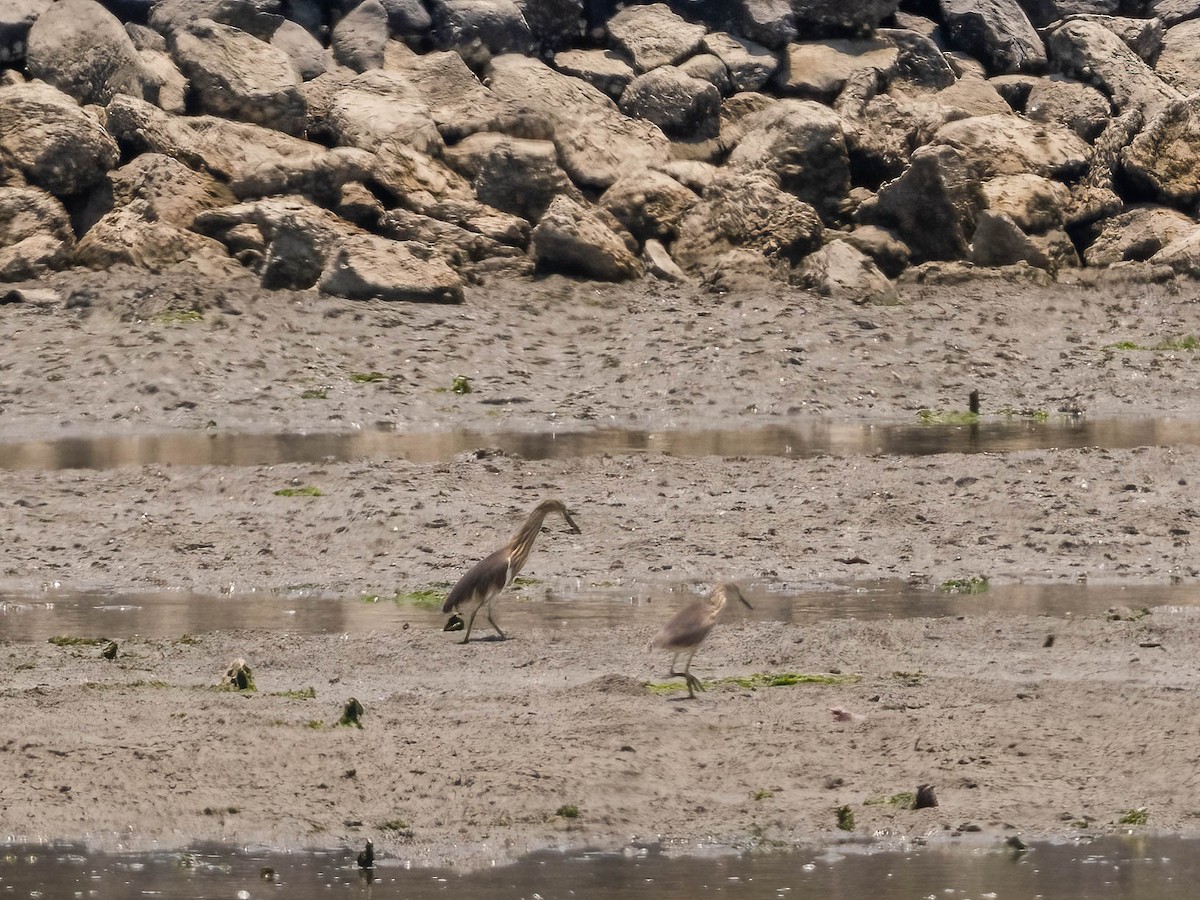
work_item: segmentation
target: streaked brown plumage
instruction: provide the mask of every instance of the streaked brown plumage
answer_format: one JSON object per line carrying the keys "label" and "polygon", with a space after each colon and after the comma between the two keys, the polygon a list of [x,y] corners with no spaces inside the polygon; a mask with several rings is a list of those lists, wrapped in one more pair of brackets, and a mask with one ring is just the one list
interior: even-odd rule
{"label": "streaked brown plumage", "polygon": [[[689,672],[693,655],[710,633],[718,616],[729,600],[739,601],[748,608],[752,608],[742,595],[737,585],[730,582],[716,586],[707,598],[694,600],[671,617],[662,627],[651,643],[651,647],[673,651],[670,676],[684,678],[691,698],[695,698],[695,689],[704,690],[700,681]],[[687,653],[683,672],[675,671],[678,658],[683,653]]]}
{"label": "streaked brown plumage", "polygon": [[550,513],[559,513],[575,533],[581,532],[563,503],[557,499],[542,501],[532,512],[521,528],[505,546],[495,551],[477,563],[462,576],[452,589],[443,607],[443,613],[469,608],[462,643],[468,643],[474,618],[482,606],[487,605],[487,619],[502,640],[505,636],[492,617],[492,605],[495,599],[512,581],[526,562],[544,520]]}

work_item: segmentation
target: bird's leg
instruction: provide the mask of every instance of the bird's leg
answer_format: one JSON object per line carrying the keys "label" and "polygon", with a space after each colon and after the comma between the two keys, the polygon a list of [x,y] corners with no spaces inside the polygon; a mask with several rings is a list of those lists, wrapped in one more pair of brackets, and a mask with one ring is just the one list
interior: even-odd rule
{"label": "bird's leg", "polygon": [[469,640],[469,636],[471,631],[474,619],[478,612],[482,604],[478,604],[470,613],[466,620],[463,639],[458,643],[463,644],[467,644]]}
{"label": "bird's leg", "polygon": [[675,671],[676,667],[676,663],[680,654],[678,652],[673,656],[669,674],[672,677],[680,677],[684,678],[689,692],[689,698],[694,700],[695,696],[694,690],[698,689],[704,692],[704,689],[699,679],[689,673],[690,664],[695,651],[694,647],[688,654],[686,660],[684,670],[681,672]]}
{"label": "bird's leg", "polygon": [[496,595],[494,595],[487,601],[487,619],[499,636],[501,640],[506,640],[506,636],[504,633],[495,622],[492,615],[492,605]]}

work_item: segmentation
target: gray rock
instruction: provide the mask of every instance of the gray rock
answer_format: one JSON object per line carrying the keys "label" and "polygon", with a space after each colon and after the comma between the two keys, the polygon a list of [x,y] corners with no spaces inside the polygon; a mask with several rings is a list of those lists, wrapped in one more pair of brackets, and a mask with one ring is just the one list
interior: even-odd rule
{"label": "gray rock", "polygon": [[797,38],[798,33],[795,16],[790,0],[728,0],[729,21],[722,26],[728,30],[760,44],[772,50],[781,50]]}
{"label": "gray rock", "polygon": [[1176,239],[1152,256],[1149,260],[1150,264],[1167,266],[1178,274],[1194,278],[1200,275],[1200,226],[1188,233]]}
{"label": "gray rock", "polygon": [[680,225],[680,235],[673,248],[674,259],[687,271],[703,272],[720,263],[721,258],[732,251],[746,251],[751,256],[764,258],[785,270],[821,246],[824,228],[814,207],[781,189],[777,178],[768,172],[760,170],[729,170],[718,173],[699,202],[689,209]]}
{"label": "gray rock", "polygon": [[1134,108],[1148,119],[1168,104],[1181,98],[1180,92],[1163,81],[1134,51],[1109,29],[1094,21],[1076,19],[1067,21],[1049,30],[1047,34],[1047,47],[1054,66],[1062,73],[1094,85],[1110,98],[1120,114]]}
{"label": "gray rock", "polygon": [[1001,175],[990,179],[983,184],[987,210],[995,214],[1007,216],[1024,232],[1030,234],[1043,233],[1062,226],[1065,220],[1064,213],[1070,203],[1070,191],[1064,184],[1030,173],[1020,173],[1009,175]]}
{"label": "gray rock", "polygon": [[474,263],[492,259],[511,259],[527,257],[524,248],[528,245],[529,231],[524,232],[522,241],[516,245],[503,244],[492,238],[451,223],[402,208],[386,211],[374,227],[383,235],[393,240],[414,242],[437,248],[445,256],[455,269],[461,271]]}
{"label": "gray rock", "polygon": [[721,96],[718,90],[712,83],[694,78],[673,65],[662,65],[636,77],[621,96],[620,110],[630,117],[648,120],[660,128],[664,134],[672,138],[713,137],[718,131]]}
{"label": "gray rock", "polygon": [[904,82],[912,86],[936,91],[949,87],[958,80],[941,49],[933,39],[917,32],[898,28],[882,28],[876,30],[876,37],[894,45],[898,51],[894,66],[893,80]]}
{"label": "gray rock", "polygon": [[482,203],[536,223],[556,196],[564,195],[578,203],[584,203],[584,198],[559,165],[555,145],[549,141],[527,140],[491,133],[480,133],[467,138],[446,151],[447,162],[461,174],[470,179],[476,196]]}
{"label": "gray rock", "polygon": [[1163,20],[1156,18],[1136,18],[1127,16],[1078,14],[1068,17],[1076,21],[1089,21],[1102,26],[1116,35],[1147,64],[1153,67],[1161,52],[1164,33]]}
{"label": "gray rock", "polygon": [[636,73],[627,62],[611,50],[589,49],[576,49],[557,53],[553,59],[553,66],[560,72],[582,80],[596,88],[614,100],[618,100],[626,88],[634,78]]}
{"label": "gray rock", "polygon": [[1091,148],[1081,137],[1064,127],[1037,123],[1011,114],[974,117],[950,122],[937,130],[932,143],[952,146],[960,152],[964,160],[983,178],[1006,174],[1029,173],[1056,178],[1077,178],[1086,171],[1091,155]]}
{"label": "gray rock", "polygon": [[677,67],[679,71],[695,79],[707,82],[713,85],[721,96],[727,96],[734,92],[733,85],[728,68],[717,56],[707,53],[700,53],[687,59]]}
{"label": "gray rock", "polygon": [[29,76],[47,83],[72,96],[81,104],[106,104],[116,93],[125,93],[140,97],[144,96],[141,60],[133,43],[121,22],[95,0],[60,0],[43,13],[29,30],[26,65]]}
{"label": "gray rock", "polygon": [[656,239],[670,243],[677,237],[682,220],[687,211],[700,200],[698,195],[665,173],[652,170],[640,170],[625,175],[615,183],[600,197],[599,205],[610,213],[641,243]]}
{"label": "gray rock", "polygon": [[1032,121],[1064,126],[1069,128],[1086,141],[1093,141],[1103,130],[1114,112],[1107,97],[1096,89],[1083,83],[1058,77],[1037,78],[1025,100],[1024,113]]}
{"label": "gray rock", "polygon": [[563,196],[554,199],[532,234],[532,252],[540,269],[577,275],[607,281],[621,281],[640,277],[645,272],[642,263],[626,246],[624,241],[587,208]]}
{"label": "gray rock", "polygon": [[75,264],[97,269],[106,269],[116,265],[128,265],[154,272],[160,272],[183,262],[227,257],[225,247],[217,242],[174,224],[156,219],[147,200],[137,199],[106,214],[79,239],[72,258]]}
{"label": "gray rock", "polygon": [[[352,181],[341,185],[337,201],[332,207],[339,216],[367,230],[378,230],[387,212],[381,201],[366,185],[356,181]],[[398,239],[395,235],[387,234],[386,236]]]}
{"label": "gray rock", "polygon": [[1200,90],[1200,20],[1193,20],[1176,25],[1165,32],[1162,43],[1162,48],[1155,67],[1157,74],[1166,82],[1184,95],[1190,95]]}
{"label": "gray rock", "polygon": [[[959,151],[949,145],[922,147],[913,153],[907,170],[897,179],[882,186],[875,198],[859,207],[857,217],[861,222],[894,229],[909,246],[915,261],[961,259],[967,254],[976,226],[976,216],[987,204],[977,174]],[[938,228],[929,227],[936,221]]]}
{"label": "gray rock", "polygon": [[149,10],[149,26],[169,37],[174,32],[183,29],[188,29],[201,20],[206,19],[237,29],[267,42],[284,19],[282,0],[157,0]]}
{"label": "gray rock", "polygon": [[835,39],[789,44],[774,84],[782,93],[829,103],[842,91],[848,81],[863,72],[888,73],[893,71],[900,53],[894,43],[876,38],[857,40]]}
{"label": "gray rock", "polygon": [[719,59],[726,65],[734,92],[759,91],[769,82],[779,67],[779,59],[767,48],[748,39],[726,32],[706,34],[702,41],[702,48]]}
{"label": "gray rock", "polygon": [[19,170],[27,181],[59,197],[77,194],[90,188],[101,180],[106,172],[115,166],[119,155],[117,144],[93,116],[84,111],[67,94],[41,82],[0,87],[0,167]]}
{"label": "gray rock", "polygon": [[320,42],[305,29],[297,23],[287,20],[276,30],[271,40],[271,45],[286,55],[293,68],[302,80],[308,81],[318,77],[328,71],[334,65],[331,55]]}
{"label": "gray rock", "polygon": [[1170,28],[1184,21],[1200,18],[1200,2],[1196,0],[1152,0],[1147,4],[1146,13],[1150,16],[1159,18],[1166,27]]}
{"label": "gray rock", "polygon": [[1200,199],[1200,143],[1194,138],[1200,128],[1200,94],[1193,94],[1187,98],[1167,105],[1133,140],[1121,153],[1121,169],[1125,176],[1138,190],[1160,202],[1192,210]]}
{"label": "gray rock", "polygon": [[350,299],[457,303],[463,300],[463,280],[440,255],[424,245],[413,242],[398,242],[367,233],[346,235],[339,241],[319,281],[320,292]]}
{"label": "gray rock", "polygon": [[399,142],[409,145],[425,154],[440,155],[444,144],[430,110],[417,90],[403,74],[384,70],[363,72],[333,97],[326,115],[325,123],[336,144],[376,152],[384,143]]}
{"label": "gray rock", "polygon": [[1171,209],[1160,207],[1138,207],[1099,222],[1098,234],[1085,251],[1084,258],[1087,265],[1099,267],[1112,266],[1125,261],[1145,261],[1173,242],[1196,231],[1197,223],[1190,217]]}
{"label": "gray rock", "polygon": [[529,54],[534,50],[533,36],[519,6],[512,0],[429,0],[434,23],[434,40],[439,49],[457,51],[473,68],[485,65],[491,56],[514,53]]}
{"label": "gray rock", "polygon": [[171,114],[182,115],[186,113],[186,97],[188,85],[187,79],[178,68],[169,54],[161,51],[145,49],[138,51],[143,79],[143,98]]}
{"label": "gray rock", "polygon": [[30,280],[65,265],[74,243],[74,235],[67,211],[56,198],[38,189],[19,187],[0,187],[0,282]]}
{"label": "gray rock", "polygon": [[1043,235],[1033,236],[1025,234],[1013,220],[1005,215],[983,210],[979,215],[968,258],[974,265],[994,267],[1024,263],[1053,274],[1063,267],[1078,267],[1079,261],[1073,244],[1062,230],[1053,230]]}
{"label": "gray rock", "polygon": [[881,272],[889,278],[895,278],[909,266],[911,255],[909,248],[896,233],[888,229],[872,225],[860,225],[848,233],[841,235],[840,239],[851,245],[870,258]]}
{"label": "gray rock", "polygon": [[646,5],[631,5],[624,8],[608,21],[608,34],[613,45],[629,57],[637,71],[646,72],[659,66],[674,65],[697,52],[706,33],[705,26],[690,23],[675,13],[664,3],[653,3]]}
{"label": "gray rock", "polygon": [[1113,16],[1118,14],[1122,5],[1121,0],[1022,0],[1021,5],[1033,25],[1037,28],[1044,28],[1058,21],[1078,15]]}
{"label": "gray rock", "polygon": [[1134,108],[1110,120],[1104,131],[1094,142],[1090,166],[1083,179],[1071,186],[1071,202],[1066,212],[1066,221],[1069,226],[1078,227],[1118,214],[1125,204],[1116,191],[1115,174],[1120,170],[1120,155],[1141,129],[1144,121],[1141,112]]}
{"label": "gray rock", "polygon": [[576,44],[584,34],[583,0],[516,0],[517,6],[526,22],[538,50],[543,53],[551,53],[568,49]]}
{"label": "gray rock", "polygon": [[358,72],[381,68],[384,63],[384,49],[389,37],[388,15],[380,0],[363,0],[333,27],[330,40],[330,49],[333,57],[338,63]]}
{"label": "gray rock", "polygon": [[200,20],[170,33],[171,56],[189,81],[192,93],[200,109],[211,114],[266,126],[291,135],[304,134],[307,106],[299,86],[301,82],[288,57],[279,50],[241,30],[209,20]]}
{"label": "gray rock", "polygon": [[140,51],[147,50],[165,53],[169,50],[164,36],[148,26],[127,22],[124,27],[135,48]]}
{"label": "gray rock", "polygon": [[877,304],[894,305],[900,301],[895,287],[868,256],[847,241],[838,239],[833,241],[806,257],[798,268],[794,281],[821,295],[862,304]]}
{"label": "gray rock", "polygon": [[953,46],[982,60],[992,73],[1037,72],[1043,70],[1047,63],[1046,53],[1041,39],[1016,0],[939,0],[947,39]]}
{"label": "gray rock", "polygon": [[431,31],[433,23],[432,17],[421,0],[380,0],[387,14],[389,33],[393,36],[405,39],[417,39]]}
{"label": "gray rock", "polygon": [[676,283],[684,283],[689,280],[687,276],[672,258],[664,245],[656,240],[650,239],[645,242],[642,259],[648,274],[660,280]]}
{"label": "gray rock", "polygon": [[856,35],[871,31],[883,21],[894,14],[898,7],[898,0],[793,0],[792,5],[798,30],[802,34],[818,36]]}

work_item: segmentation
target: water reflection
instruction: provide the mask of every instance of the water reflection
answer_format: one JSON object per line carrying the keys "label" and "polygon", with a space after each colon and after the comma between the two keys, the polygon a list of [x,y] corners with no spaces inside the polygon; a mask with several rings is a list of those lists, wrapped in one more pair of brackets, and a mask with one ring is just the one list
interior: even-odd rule
{"label": "water reflection", "polygon": [[498,432],[462,430],[414,434],[389,431],[360,431],[348,434],[250,434],[219,432],[188,432],[0,443],[0,468],[50,470],[80,468],[101,469],[124,465],[160,464],[242,466],[396,457],[418,462],[444,461],[459,453],[483,447],[495,448],[530,459],[581,457],[607,453],[660,452],[683,456],[787,456],[888,454],[912,456],[1094,446],[1117,449],[1141,446],[1200,445],[1200,423],[1165,419],[1108,419],[1061,418],[1043,422],[1021,419],[1005,419],[964,426],[824,422],[759,428],[655,431],[615,428],[567,432]]}
{"label": "water reflection", "polygon": [[[284,596],[273,594],[211,595],[179,591],[116,595],[55,590],[33,595],[0,594],[0,641],[43,641],[55,635],[118,638],[134,635],[155,639],[212,631],[218,622],[222,630],[259,629],[304,634],[331,633],[359,634],[405,627],[440,628],[445,619],[437,607],[302,593]],[[884,581],[805,589],[778,583],[748,583],[743,590],[755,609],[739,609],[739,619],[805,624],[836,618],[871,620],[992,613],[1057,616],[1102,612],[1111,607],[1200,606],[1200,584],[1154,585],[1089,584],[995,584],[984,594],[960,595],[901,581]],[[703,592],[703,586],[674,583],[589,588],[573,584],[535,585],[505,599],[501,615],[505,628],[589,628],[631,623],[652,631],[669,611]]]}
{"label": "water reflection", "polygon": [[706,857],[669,857],[652,849],[624,854],[537,854],[510,865],[460,875],[443,870],[408,868],[385,855],[370,879],[355,868],[353,853],[261,853],[208,846],[185,854],[121,855],[91,854],[78,847],[45,848],[8,847],[0,855],[0,893],[23,897],[99,896],[120,900],[152,896],[166,898],[285,896],[292,900],[345,896],[418,899],[455,896],[483,900],[521,898],[607,900],[684,900],[698,896],[728,896],[749,900],[812,897],[828,900],[915,900],[919,898],[1053,898],[1057,900],[1193,900],[1200,873],[1200,847],[1194,839],[1136,836],[1032,847],[1026,854],[995,847],[971,850],[951,847],[879,853],[821,851]]}

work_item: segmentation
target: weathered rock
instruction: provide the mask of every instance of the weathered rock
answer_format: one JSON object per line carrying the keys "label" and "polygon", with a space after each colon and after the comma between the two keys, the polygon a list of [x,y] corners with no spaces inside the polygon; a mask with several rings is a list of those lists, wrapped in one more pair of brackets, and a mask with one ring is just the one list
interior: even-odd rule
{"label": "weathered rock", "polygon": [[144,97],[141,61],[136,48],[119,19],[94,0],[61,0],[42,13],[29,31],[26,64],[29,77],[44,81],[73,97],[81,104],[105,104],[118,92]]}
{"label": "weathered rock", "polygon": [[652,170],[640,170],[622,177],[603,194],[599,201],[600,206],[608,211],[641,243],[655,238],[669,243],[678,235],[680,224],[686,212],[700,200],[697,194],[666,174]]}
{"label": "weathered rock", "polygon": [[0,4],[0,64],[21,63],[25,58],[28,34],[32,25],[41,14],[53,5],[53,0],[7,0]]}
{"label": "weathered rock", "polygon": [[338,198],[332,208],[340,217],[367,230],[377,230],[384,218],[387,211],[377,196],[365,185],[360,182],[350,181],[340,187]]}
{"label": "weathered rock", "polygon": [[681,222],[680,235],[673,248],[674,259],[686,270],[702,271],[730,251],[747,251],[785,267],[792,265],[821,245],[823,228],[819,215],[813,207],[781,189],[777,177],[766,171],[756,170],[744,171],[733,170],[719,172],[699,202],[692,206]]}
{"label": "weathered rock", "polygon": [[417,211],[472,232],[479,234],[498,243],[513,247],[528,247],[531,237],[531,227],[529,222],[521,217],[495,209],[472,198],[462,199],[450,198],[433,198],[421,208],[414,207]]}
{"label": "weathered rock", "polygon": [[417,43],[432,30],[433,22],[432,17],[421,0],[380,0],[387,14],[389,32],[392,36]]}
{"label": "weathered rock", "polygon": [[539,268],[608,281],[619,281],[640,277],[644,271],[641,261],[629,251],[622,239],[585,207],[563,196],[559,196],[551,203],[532,234],[532,251]]}
{"label": "weathered rock", "polygon": [[318,77],[328,71],[334,65],[330,54],[319,41],[300,25],[286,19],[275,32],[271,40],[271,45],[286,56],[299,77],[305,81]]}
{"label": "weathered rock", "polygon": [[439,49],[456,51],[473,67],[483,66],[492,55],[533,53],[534,45],[533,36],[517,4],[511,0],[429,0],[434,23],[434,40]]}
{"label": "weathered rock", "polygon": [[1195,94],[1185,99],[1169,104],[1144,128],[1121,153],[1121,165],[1124,175],[1137,189],[1156,200],[1191,210],[1200,199],[1200,143],[1195,139],[1200,127],[1200,94]]}
{"label": "weathered rock", "polygon": [[992,73],[1036,72],[1045,68],[1047,61],[1046,53],[1041,39],[1016,0],[939,0],[945,31],[951,44],[983,61]]}
{"label": "weathered rock", "polygon": [[545,54],[571,48],[584,34],[583,0],[516,0],[517,6],[526,22],[538,50]]}
{"label": "weathered rock", "polygon": [[1193,219],[1172,209],[1157,207],[1138,207],[1099,222],[1099,233],[1085,251],[1084,258],[1087,265],[1101,267],[1115,265],[1129,260],[1145,261],[1173,242],[1194,232],[1198,226]]}
{"label": "weathered rock", "polygon": [[0,168],[11,166],[20,171],[28,182],[60,197],[80,193],[97,183],[116,163],[119,155],[116,143],[92,115],[79,108],[71,97],[53,87],[39,82],[0,87]]}
{"label": "weathered rock", "polygon": [[1056,124],[1069,128],[1086,141],[1092,141],[1102,132],[1112,115],[1112,106],[1107,97],[1095,88],[1079,82],[1058,77],[1038,78],[1026,99],[1024,110],[1027,117],[1033,121]]}
{"label": "weathered rock", "polygon": [[689,280],[687,276],[672,258],[664,245],[655,239],[650,239],[645,242],[642,259],[648,274],[660,280],[676,283],[683,283]]}
{"label": "weathered rock", "polygon": [[1066,21],[1048,31],[1046,43],[1051,61],[1060,72],[1094,85],[1111,98],[1120,114],[1135,108],[1149,119],[1169,103],[1181,98],[1182,94],[1165,82],[1127,45],[1109,29],[1094,21],[1075,19]]}
{"label": "weathered rock", "polygon": [[1101,25],[1115,34],[1140,58],[1149,65],[1153,67],[1161,51],[1164,32],[1163,21],[1158,18],[1136,18],[1129,16],[1084,14],[1070,15],[1071,20],[1090,21]]}
{"label": "weathered rock", "polygon": [[524,243],[517,245],[504,244],[477,232],[468,230],[457,225],[404,209],[394,209],[383,214],[375,227],[386,237],[399,241],[411,241],[437,248],[459,270],[471,263],[490,259],[524,257],[529,236],[526,232]]}
{"label": "weathered rock", "polygon": [[364,181],[373,174],[380,162],[368,152],[350,148],[329,149],[259,126],[208,116],[179,118],[170,116],[146,102],[120,94],[106,108],[106,123],[113,136],[132,154],[150,151],[172,156],[192,168],[208,171],[223,179],[239,199],[294,193],[326,199],[337,198],[341,185],[349,181]]}
{"label": "weathered rock", "polygon": [[907,170],[897,179],[884,185],[873,200],[860,206],[857,215],[860,222],[894,228],[909,246],[916,261],[960,259],[966,255],[976,226],[976,216],[986,203],[977,175],[963,155],[950,145],[922,147],[913,153]]}
{"label": "weathered rock", "polygon": [[462,202],[476,202],[469,183],[442,162],[424,154],[398,140],[387,140],[375,150],[375,164],[370,176],[395,202],[415,211],[422,212],[442,218],[429,210],[439,203],[451,200]]}
{"label": "weathered rock", "polygon": [[1174,240],[1151,257],[1149,263],[1166,266],[1178,274],[1193,278],[1200,277],[1200,226]]}
{"label": "weathered rock", "polygon": [[108,173],[103,182],[94,189],[87,202],[76,215],[81,230],[88,231],[100,219],[114,210],[138,202],[143,203],[148,218],[185,229],[190,228],[197,215],[208,210],[234,204],[237,199],[227,186],[209,174],[191,169],[184,163],[167,155],[152,152],[139,154],[128,163]]}
{"label": "weathered rock", "polygon": [[389,55],[388,69],[401,72],[427,106],[440,134],[447,142],[456,142],[474,133],[488,131],[504,132],[523,137],[549,138],[552,133],[549,123],[541,117],[531,115],[498,97],[484,86],[456,52],[444,51],[420,55],[412,54],[401,59]]}
{"label": "weathered rock", "polygon": [[1170,85],[1186,96],[1200,91],[1200,20],[1193,20],[1176,25],[1165,32],[1162,42],[1162,48],[1155,67],[1157,74]]}
{"label": "weathered rock", "polygon": [[918,32],[897,28],[881,28],[874,33],[878,39],[891,43],[898,51],[893,68],[892,80],[920,88],[939,90],[950,87],[957,81],[957,77],[938,44],[931,38]]}
{"label": "weathered rock", "polygon": [[895,278],[908,267],[911,256],[910,250],[895,232],[872,225],[860,225],[850,232],[841,235],[840,239],[851,245],[870,258],[881,272],[888,278]]}
{"label": "weathered rock", "polygon": [[59,201],[45,192],[32,188],[0,187],[0,282],[32,279],[64,265],[74,242],[74,236],[67,212]]}
{"label": "weathered rock", "polygon": [[648,120],[660,128],[667,136],[677,138],[714,137],[718,130],[721,95],[717,88],[709,82],[694,78],[673,65],[662,65],[635,78],[622,95],[620,102],[621,111],[631,117]]}
{"label": "weathered rock", "polygon": [[1112,17],[1117,15],[1122,4],[1120,0],[1021,0],[1021,5],[1032,24],[1037,28],[1043,28],[1057,21],[1076,15],[1090,15]]}
{"label": "weathered rock", "polygon": [[1149,0],[1146,11],[1148,15],[1160,19],[1168,28],[1188,20],[1193,20],[1200,17],[1200,4],[1195,0]]}
{"label": "weathered rock", "polygon": [[899,0],[792,0],[798,32],[820,36],[856,35],[873,29],[897,11]]}
{"label": "weathered rock", "polygon": [[705,35],[701,45],[704,50],[720,59],[726,65],[734,92],[758,91],[768,83],[779,67],[779,59],[767,48],[746,38],[726,32],[717,32]]}
{"label": "weathered rock", "polygon": [[363,72],[345,88],[335,94],[325,119],[326,126],[338,145],[355,147],[375,153],[384,142],[402,142],[426,154],[439,155],[444,145],[430,110],[409,80],[399,73],[382,70]]}
{"label": "weathered rock", "polygon": [[773,82],[781,93],[829,103],[841,92],[848,80],[865,71],[869,72],[890,73],[895,67],[900,52],[892,42],[873,38],[857,40],[835,39],[790,44]]}
{"label": "weathered rock", "polygon": [[172,56],[189,81],[192,94],[203,111],[220,116],[263,125],[291,135],[303,134],[306,122],[306,101],[299,88],[300,79],[287,56],[269,44],[233,27],[206,20],[201,20],[172,32],[170,38]]}
{"label": "weathered rock", "polygon": [[995,176],[984,183],[983,188],[987,210],[995,214],[1008,216],[1024,233],[1033,234],[1045,232],[1064,224],[1064,211],[1070,203],[1070,191],[1064,184],[1030,173]]}
{"label": "weathered rock", "polygon": [[381,68],[384,63],[384,51],[389,35],[388,14],[380,0],[363,0],[334,26],[330,39],[330,48],[333,58],[340,64],[359,72]]}
{"label": "weathered rock", "polygon": [[777,177],[782,188],[817,209],[826,220],[836,219],[842,199],[850,187],[849,156],[841,117],[827,108],[813,101],[784,100],[746,118],[745,124],[748,130],[729,157],[728,167],[741,170],[765,169]]}
{"label": "weathered rock", "polygon": [[895,304],[899,302],[899,296],[894,286],[869,257],[846,240],[834,240],[805,258],[797,269],[794,281],[822,295],[862,304]]}
{"label": "weathered rock", "polygon": [[1076,178],[1086,170],[1091,154],[1090,146],[1075,133],[1060,126],[1038,124],[1014,115],[991,115],[953,121],[939,128],[932,143],[951,146],[962,153],[962,157],[983,179],[1005,174],[1031,173],[1049,177]]}
{"label": "weathered rock", "polygon": [[584,50],[569,50],[558,53],[554,56],[553,65],[559,72],[582,80],[596,88],[615,100],[619,99],[625,89],[634,78],[636,73],[628,63],[611,50],[586,49]]}
{"label": "weathered rock", "polygon": [[979,213],[968,258],[972,263],[982,266],[1005,266],[1023,262],[1031,266],[1053,273],[1066,266],[1078,266],[1079,260],[1073,245],[1065,233],[1060,230],[1053,230],[1044,235],[1032,236],[1025,234],[1012,219],[1005,215],[987,211]]}
{"label": "weathered rock", "polygon": [[171,223],[156,219],[147,201],[139,199],[111,211],[94,224],[80,239],[73,255],[73,263],[97,269],[106,269],[116,265],[130,265],[154,272],[160,272],[179,263],[204,257],[219,258],[227,256],[224,245]]}
{"label": "weathered rock", "polygon": [[169,54],[163,51],[144,49],[138,51],[143,77],[143,98],[167,112],[182,116],[186,111],[186,95],[188,84],[187,80],[177,67]]}
{"label": "weathered rock", "polygon": [[491,90],[499,97],[545,116],[552,125],[554,142],[558,148],[560,163],[577,185],[603,189],[609,187],[622,174],[633,169],[657,165],[666,161],[670,152],[669,141],[659,128],[651,123],[623,116],[610,99],[594,88],[578,80],[554,71],[536,60],[514,54],[493,59],[491,69]]}
{"label": "weathered rock", "polygon": [[352,299],[377,299],[386,301],[461,302],[463,298],[463,280],[440,256],[424,245],[413,242],[398,242],[367,233],[347,235],[339,241],[319,282],[320,292]]}
{"label": "weathered rock", "polygon": [[655,167],[655,171],[661,171],[698,195],[703,193],[712,182],[719,172],[719,168],[712,164],[695,160],[685,160],[673,159]]}
{"label": "weathered rock", "polygon": [[728,30],[734,32],[773,50],[780,50],[796,39],[798,33],[795,16],[790,0],[728,0],[728,21],[721,26]]}
{"label": "weathered rock", "polygon": [[223,25],[232,27],[267,42],[284,19],[282,0],[158,0],[150,8],[148,20],[150,27],[169,37],[173,33],[182,29],[189,29],[201,20],[208,19]]}
{"label": "weathered rock", "polygon": [[1124,203],[1116,191],[1115,174],[1120,170],[1120,155],[1141,129],[1144,121],[1141,112],[1134,108],[1112,119],[1094,143],[1090,168],[1082,180],[1071,186],[1071,203],[1066,212],[1066,223],[1073,227],[1083,226],[1102,218],[1114,216],[1122,210]]}
{"label": "weathered rock", "polygon": [[140,51],[148,50],[166,53],[169,47],[164,36],[148,26],[126,21],[124,27],[126,32],[136,49]]}
{"label": "weathered rock", "polygon": [[476,197],[483,203],[533,222],[539,220],[555,196],[564,195],[578,203],[583,203],[585,199],[558,164],[556,148],[552,142],[520,139],[498,134],[482,133],[467,138],[446,152],[447,163],[471,180]]}
{"label": "weathered rock", "polygon": [[646,5],[629,5],[608,20],[608,34],[613,45],[628,56],[638,72],[646,72],[657,67],[676,64],[697,52],[706,33],[705,26],[690,23],[675,13],[664,3],[654,3]]}
{"label": "weathered rock", "polygon": [[676,69],[695,79],[707,82],[714,86],[721,96],[727,96],[734,91],[728,68],[717,56],[707,53],[699,53],[682,62]]}

